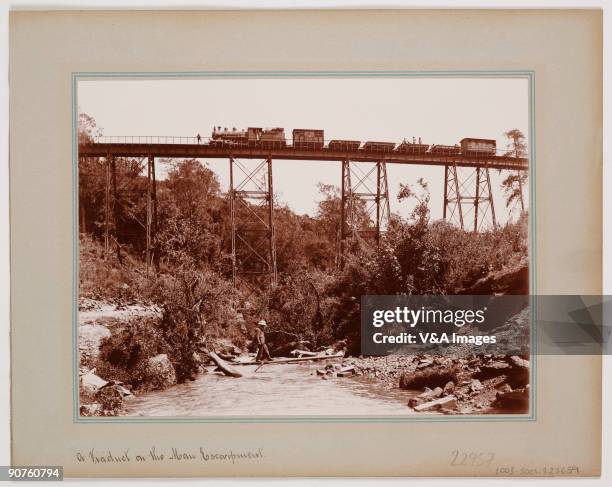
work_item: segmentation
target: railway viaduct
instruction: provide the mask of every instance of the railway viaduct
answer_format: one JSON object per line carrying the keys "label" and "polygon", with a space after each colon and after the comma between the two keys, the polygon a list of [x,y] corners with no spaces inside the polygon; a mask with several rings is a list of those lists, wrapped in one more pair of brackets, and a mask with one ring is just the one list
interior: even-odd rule
{"label": "railway viaduct", "polygon": [[[465,229],[478,231],[487,211],[496,225],[489,170],[496,169],[521,172],[528,169],[528,159],[502,155],[474,156],[372,151],[361,149],[346,151],[333,150],[326,147],[294,147],[290,145],[273,147],[243,147],[206,143],[193,137],[100,137],[78,146],[78,158],[103,158],[106,162],[105,213],[105,248],[109,252],[111,239],[118,243],[116,236],[111,235],[111,219],[116,219],[118,195],[116,173],[116,166],[118,158],[135,158],[146,159],[147,170],[146,207],[146,220],[142,225],[146,233],[146,260],[148,269],[155,261],[155,235],[157,227],[157,208],[155,158],[183,158],[224,159],[229,161],[230,175],[229,200],[231,227],[232,271],[234,286],[238,275],[265,274],[273,286],[277,280],[274,209],[273,160],[319,161],[335,163],[341,165],[341,219],[338,255],[341,264],[348,239],[355,234],[378,241],[387,224],[390,213],[386,164],[402,164],[444,166],[445,172],[443,218]],[[354,209],[359,200],[374,223],[367,228],[357,228]],[[246,227],[237,225],[237,205],[243,205],[251,220]],[[255,246],[253,237],[256,233],[265,235],[266,249]],[[461,182],[457,168],[470,168],[471,174]],[[236,258],[238,249],[249,257],[240,261]],[[256,270],[246,261],[257,262]],[[253,208],[265,209],[264,213]]]}

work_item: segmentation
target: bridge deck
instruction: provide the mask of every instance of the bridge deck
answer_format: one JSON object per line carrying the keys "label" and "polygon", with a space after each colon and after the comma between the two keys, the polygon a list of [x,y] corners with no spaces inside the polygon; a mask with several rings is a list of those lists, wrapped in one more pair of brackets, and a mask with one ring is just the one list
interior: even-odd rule
{"label": "bridge deck", "polygon": [[212,158],[263,159],[267,158],[289,160],[338,161],[347,160],[361,162],[376,162],[383,161],[388,163],[443,166],[452,165],[463,167],[484,167],[511,170],[528,170],[528,162],[527,158],[518,158],[506,156],[484,156],[480,157],[439,155],[430,153],[418,154],[401,153],[393,151],[389,152],[369,151],[361,149],[350,151],[340,151],[327,148],[311,149],[295,148],[291,146],[274,148],[252,147],[219,147],[206,144],[156,143],[88,143],[79,145],[79,156],[102,157],[109,155],[117,157],[145,157],[149,156],[171,158]]}

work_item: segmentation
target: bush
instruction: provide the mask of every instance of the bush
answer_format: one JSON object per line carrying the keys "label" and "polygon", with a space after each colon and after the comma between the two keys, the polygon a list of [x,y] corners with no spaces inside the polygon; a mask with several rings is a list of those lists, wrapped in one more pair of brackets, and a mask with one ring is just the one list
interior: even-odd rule
{"label": "bush", "polygon": [[120,414],[123,408],[123,399],[121,393],[112,387],[104,387],[96,392],[87,392],[81,389],[79,394],[80,416],[116,416]]}
{"label": "bush", "polygon": [[270,290],[261,297],[259,304],[261,316],[269,320],[269,328],[266,333],[273,339],[276,348],[292,342],[308,342],[312,349],[328,346],[333,342],[332,324],[326,309],[326,302],[319,287],[325,282],[326,276],[322,273],[301,271],[293,275],[284,277],[276,288]]}
{"label": "bush", "polygon": [[100,352],[96,366],[97,374],[107,380],[115,380],[127,384],[135,390],[150,390],[158,388],[154,377],[151,377],[148,371],[148,362],[149,358],[164,352],[168,347],[158,329],[157,318],[136,318],[119,331],[101,341]]}
{"label": "bush", "polygon": [[112,387],[104,387],[95,394],[96,401],[101,405],[101,416],[117,416],[121,411],[123,407],[123,399],[119,391],[118,391]]}

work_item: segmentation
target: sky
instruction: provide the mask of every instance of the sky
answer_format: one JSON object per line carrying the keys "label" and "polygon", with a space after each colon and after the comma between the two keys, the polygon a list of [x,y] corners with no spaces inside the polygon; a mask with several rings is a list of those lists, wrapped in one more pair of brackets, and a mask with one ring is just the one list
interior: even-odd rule
{"label": "sky", "polygon": [[[399,142],[421,137],[423,143],[453,145],[465,137],[496,139],[498,148],[505,148],[508,142],[503,133],[515,128],[527,135],[529,131],[528,84],[526,79],[498,78],[446,78],[250,79],[131,79],[80,80],[78,87],[78,103],[80,111],[92,116],[106,136],[150,135],[209,137],[214,126],[245,128],[250,127],[284,127],[288,140],[294,128],[324,129],[326,139],[370,140]],[[341,167],[339,162],[311,161],[275,161],[273,171],[276,197],[297,213],[314,215],[321,197],[317,183],[341,185]],[[444,167],[387,164],[391,211],[408,216],[415,202],[398,202],[397,195],[400,183],[414,185],[420,177],[429,183],[431,218],[442,218],[444,182]],[[511,214],[499,185],[507,174],[492,170],[491,177],[497,220],[502,224],[517,213]],[[221,158],[201,161],[218,175],[223,191],[227,190],[229,179],[229,162]],[[164,168],[159,168],[160,178],[164,176]]]}

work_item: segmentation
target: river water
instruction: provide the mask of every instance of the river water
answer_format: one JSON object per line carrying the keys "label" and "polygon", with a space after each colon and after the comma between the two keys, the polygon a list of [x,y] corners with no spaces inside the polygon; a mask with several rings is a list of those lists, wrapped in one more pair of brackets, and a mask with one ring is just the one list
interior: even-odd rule
{"label": "river water", "polygon": [[256,372],[252,366],[239,367],[244,376],[240,378],[227,377],[217,373],[202,374],[195,380],[160,391],[140,395],[126,402],[126,416],[162,417],[250,416],[268,416],[365,415],[369,416],[384,415],[405,415],[414,414],[406,404],[413,393],[397,389],[391,391],[380,382],[359,377],[353,378],[332,378],[325,380],[315,374],[316,369],[323,366],[311,364],[277,364],[266,365]]}

